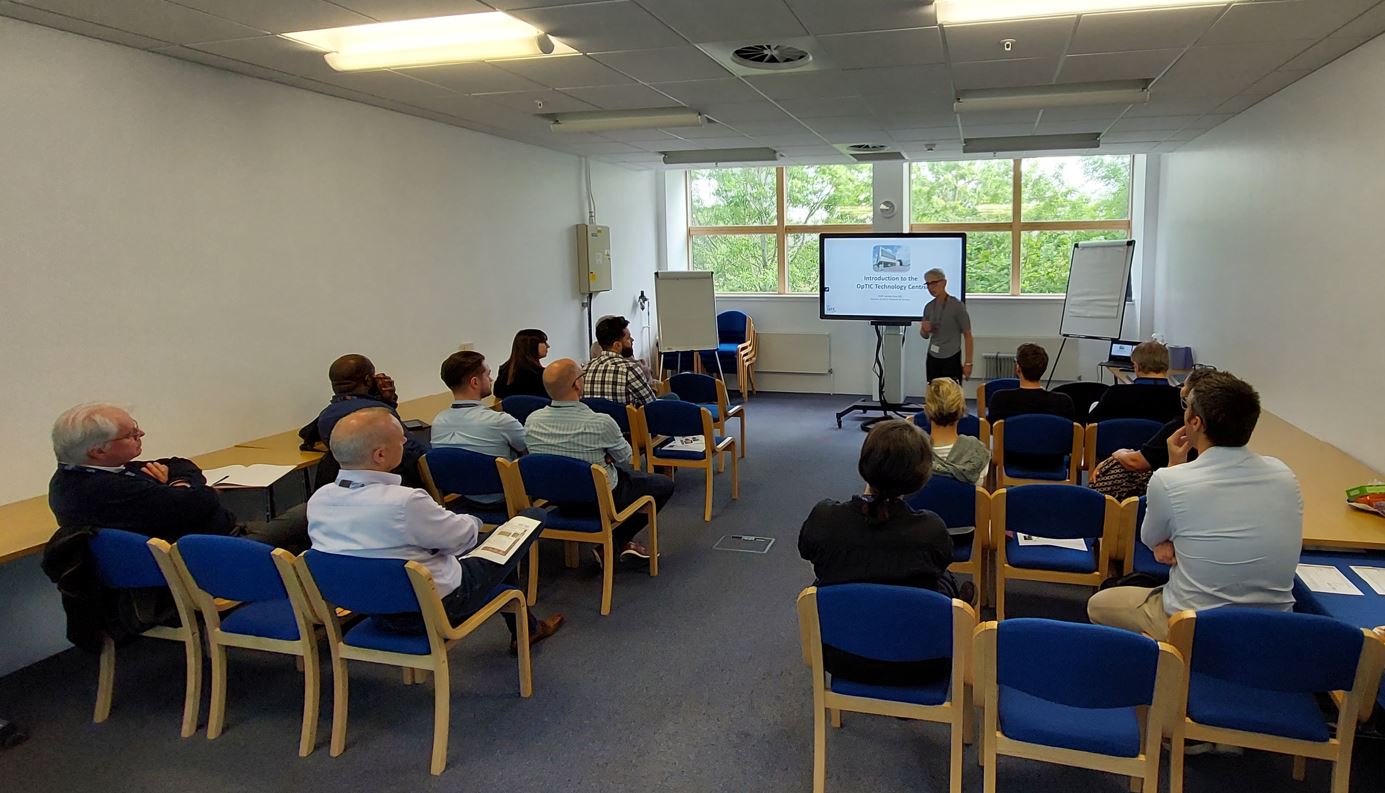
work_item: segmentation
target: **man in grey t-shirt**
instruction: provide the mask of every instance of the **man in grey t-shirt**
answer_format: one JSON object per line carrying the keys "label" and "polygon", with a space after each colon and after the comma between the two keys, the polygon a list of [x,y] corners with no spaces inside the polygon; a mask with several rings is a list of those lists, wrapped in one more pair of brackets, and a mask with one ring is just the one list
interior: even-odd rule
{"label": "man in grey t-shirt", "polygon": [[960,384],[971,374],[974,345],[969,315],[962,301],[946,293],[947,278],[942,270],[933,268],[924,275],[929,294],[934,298],[924,308],[919,335],[930,343],[926,360],[927,381],[940,377],[950,377]]}

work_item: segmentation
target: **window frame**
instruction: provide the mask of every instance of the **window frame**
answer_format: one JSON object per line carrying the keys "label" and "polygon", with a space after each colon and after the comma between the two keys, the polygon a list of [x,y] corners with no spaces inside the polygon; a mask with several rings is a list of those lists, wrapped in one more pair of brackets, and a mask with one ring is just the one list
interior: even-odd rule
{"label": "window frame", "polygon": [[[1021,292],[1021,248],[1024,232],[1040,231],[1123,231],[1128,239],[1132,229],[1134,168],[1134,157],[1127,155],[1131,184],[1127,197],[1126,218],[1119,220],[1024,221],[1023,216],[1023,158],[1012,158],[1011,220],[991,222],[919,223],[909,222],[907,232],[1008,232],[1011,236],[1010,286],[1008,293],[976,293],[967,297],[1045,297],[1061,293]],[[690,269],[692,265],[692,240],[697,236],[774,235],[776,248],[778,292],[741,292],[717,293],[729,296],[767,296],[806,297],[815,293],[788,291],[787,241],[790,234],[853,233],[872,233],[872,224],[790,224],[786,222],[787,166],[773,166],[775,171],[776,223],[767,225],[698,226],[692,223],[691,169],[684,171],[685,217],[687,232],[685,255]],[[903,163],[908,169],[906,183],[912,191],[913,162]]]}

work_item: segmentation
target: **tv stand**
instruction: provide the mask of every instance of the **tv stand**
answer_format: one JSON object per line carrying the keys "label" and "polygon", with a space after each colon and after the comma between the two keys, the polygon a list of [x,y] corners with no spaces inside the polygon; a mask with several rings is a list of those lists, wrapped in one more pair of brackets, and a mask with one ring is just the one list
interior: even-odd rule
{"label": "tv stand", "polygon": [[838,412],[836,418],[838,428],[843,427],[843,417],[854,412],[870,413],[879,412],[884,415],[861,422],[861,430],[868,431],[874,424],[893,417],[908,418],[905,412],[915,413],[923,409],[922,405],[904,401],[904,364],[903,353],[905,337],[904,330],[913,323],[903,320],[872,320],[877,338],[876,369],[878,377],[878,391],[876,399],[860,399]]}

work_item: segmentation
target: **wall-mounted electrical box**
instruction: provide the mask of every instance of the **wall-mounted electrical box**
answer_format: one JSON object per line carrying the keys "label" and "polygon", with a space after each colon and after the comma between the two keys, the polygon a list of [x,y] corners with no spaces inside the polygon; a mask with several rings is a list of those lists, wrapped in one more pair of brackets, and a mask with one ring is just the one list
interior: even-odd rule
{"label": "wall-mounted electrical box", "polygon": [[610,230],[608,226],[579,224],[576,227],[578,259],[578,292],[584,294],[608,291],[611,289],[611,271]]}

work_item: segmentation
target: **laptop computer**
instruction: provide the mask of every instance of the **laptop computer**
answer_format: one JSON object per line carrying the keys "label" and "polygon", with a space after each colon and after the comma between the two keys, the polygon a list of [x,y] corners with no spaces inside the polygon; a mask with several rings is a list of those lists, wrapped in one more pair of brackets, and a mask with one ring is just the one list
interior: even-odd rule
{"label": "laptop computer", "polygon": [[1127,371],[1133,371],[1133,365],[1131,359],[1131,355],[1134,349],[1140,342],[1124,340],[1111,340],[1107,360],[1100,365]]}

